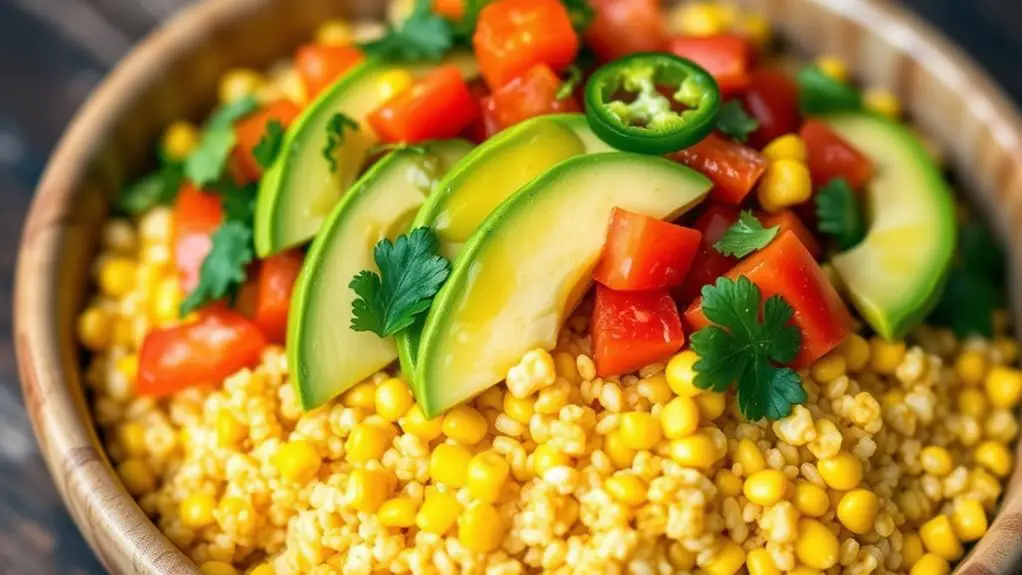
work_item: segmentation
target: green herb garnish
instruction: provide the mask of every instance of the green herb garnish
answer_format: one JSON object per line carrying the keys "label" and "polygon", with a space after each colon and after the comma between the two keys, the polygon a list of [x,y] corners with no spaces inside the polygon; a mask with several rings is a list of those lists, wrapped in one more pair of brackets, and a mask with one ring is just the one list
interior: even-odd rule
{"label": "green herb garnish", "polygon": [[949,327],[961,338],[977,335],[988,337],[993,336],[993,312],[1006,306],[1004,288],[1006,275],[1004,252],[980,220],[970,219],[959,229],[957,258],[948,275],[942,296],[928,319],[934,324]]}
{"label": "green herb garnish", "polygon": [[798,86],[799,104],[803,113],[807,115],[818,115],[833,112],[862,109],[862,94],[852,86],[834,79],[815,66],[804,67],[797,75],[796,80]]}
{"label": "green herb garnish", "polygon": [[335,151],[344,141],[346,130],[356,131],[360,130],[359,125],[356,121],[342,113],[338,112],[333,115],[329,120],[326,127],[327,135],[327,139],[322,152],[323,157],[330,164],[330,173],[335,173],[338,166]]}
{"label": "green herb garnish", "polygon": [[230,153],[236,143],[236,136],[233,123],[237,120],[255,110],[259,106],[254,97],[249,96],[221,107],[213,114],[197,147],[186,159],[184,167],[185,176],[197,186],[201,188],[211,185],[218,181],[223,173]]}
{"label": "green herb garnish", "polygon": [[775,238],[780,228],[776,226],[765,229],[760,220],[755,217],[751,211],[745,210],[740,213],[739,218],[725,233],[722,238],[713,245],[714,249],[724,255],[742,258],[753,252],[764,248]]}
{"label": "green herb garnish", "polygon": [[377,40],[364,44],[363,48],[367,54],[385,60],[393,60],[409,62],[416,61],[439,61],[454,45],[455,35],[451,23],[431,10],[431,0],[416,0],[415,6],[407,19],[397,26],[389,26],[384,36]]}
{"label": "green herb garnish", "polygon": [[848,250],[862,241],[866,234],[867,228],[864,215],[854,192],[844,178],[836,178],[818,190],[814,197],[818,222],[817,226],[820,232],[833,238],[841,251]]}
{"label": "green herb garnish", "polygon": [[572,96],[583,78],[581,69],[575,65],[571,65],[566,69],[567,78],[565,78],[555,95],[555,97],[558,101],[566,99]]}
{"label": "green herb garnish", "polygon": [[283,126],[279,120],[270,120],[266,125],[265,132],[257,144],[252,151],[253,155],[257,162],[263,169],[267,169],[272,165],[279,153],[282,146],[284,131]]}
{"label": "green herb garnish", "polygon": [[572,24],[575,30],[580,33],[584,32],[588,29],[596,15],[594,8],[590,5],[589,0],[561,0],[568,11]]}
{"label": "green herb garnish", "polygon": [[739,142],[746,142],[751,134],[759,128],[760,124],[758,120],[748,114],[740,101],[736,100],[730,100],[722,106],[717,117],[716,128],[722,133]]}
{"label": "green herb garnish", "polygon": [[131,216],[138,216],[158,205],[170,205],[175,199],[180,189],[183,178],[183,167],[180,163],[172,162],[163,162],[159,169],[133,182],[126,187],[117,201],[117,209],[124,214]]}

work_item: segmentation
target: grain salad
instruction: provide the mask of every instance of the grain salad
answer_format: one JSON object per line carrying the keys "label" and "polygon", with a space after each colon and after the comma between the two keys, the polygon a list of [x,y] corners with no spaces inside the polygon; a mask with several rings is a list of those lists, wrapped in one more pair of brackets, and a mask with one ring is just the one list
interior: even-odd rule
{"label": "grain salad", "polygon": [[[161,170],[130,187],[105,227],[93,269],[96,290],[77,320],[93,414],[122,484],[165,535],[208,575],[593,573],[747,575],[946,575],[988,528],[1014,464],[1022,374],[1003,299],[996,245],[966,205],[956,204],[934,159],[902,121],[898,99],[884,90],[853,88],[842,60],[826,55],[793,75],[773,68],[767,21],[726,4],[690,3],[668,10],[649,0],[501,0],[489,1],[394,2],[387,26],[327,21],[293,59],[266,72],[235,69],[221,79],[219,108],[202,128],[183,119],[169,125],[160,144]],[[317,173],[338,191],[316,197]],[[926,214],[925,234],[906,212]],[[893,204],[861,207],[879,194]]]}

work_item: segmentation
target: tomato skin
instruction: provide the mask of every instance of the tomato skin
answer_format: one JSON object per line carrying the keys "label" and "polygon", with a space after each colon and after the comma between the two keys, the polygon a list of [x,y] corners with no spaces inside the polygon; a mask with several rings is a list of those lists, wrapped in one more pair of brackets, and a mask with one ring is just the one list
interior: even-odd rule
{"label": "tomato skin", "polygon": [[451,64],[436,68],[409,89],[394,96],[369,115],[368,120],[378,137],[385,143],[420,143],[428,140],[452,138],[471,125],[480,116],[480,110],[459,69]]}
{"label": "tomato skin", "polygon": [[288,315],[291,304],[291,296],[304,260],[302,252],[298,250],[289,250],[262,260],[258,276],[253,317],[253,321],[271,343],[283,344],[286,338]]}
{"label": "tomato skin", "polygon": [[559,0],[498,0],[487,5],[480,13],[473,40],[473,44],[480,70],[491,89],[498,89],[538,64],[546,64],[556,73],[560,73],[574,61],[580,46],[580,41],[574,30],[568,11]]}
{"label": "tomato skin", "polygon": [[748,144],[760,150],[777,137],[798,131],[800,123],[800,114],[798,106],[798,89],[793,80],[780,69],[765,68],[754,71],[751,75],[749,87],[742,95],[742,101],[747,112],[758,120],[760,125],[758,129],[750,135]]}
{"label": "tomato skin", "polygon": [[683,284],[673,292],[680,305],[686,305],[699,297],[702,287],[713,282],[737,264],[739,259],[729,256],[725,256],[713,248],[713,244],[720,240],[728,229],[738,220],[739,210],[732,206],[720,204],[712,204],[694,221],[693,228],[701,233],[701,240],[692,264]]}
{"label": "tomato skin", "polygon": [[481,111],[479,117],[463,130],[461,136],[476,144],[480,144],[488,138],[499,131],[492,116],[492,113],[488,113],[486,105],[487,100],[491,93],[484,80],[480,78],[476,78],[468,82],[469,90],[475,100],[478,107]]}
{"label": "tomato skin", "polygon": [[[749,256],[725,275],[733,280],[743,275],[760,287],[764,301],[774,295],[781,295],[794,310],[793,323],[801,331],[802,347],[791,366],[798,368],[807,367],[840,344],[852,331],[852,318],[846,306],[816,261],[798,239],[794,232],[786,231],[765,248]],[[685,313],[685,320],[690,329],[697,330],[707,326],[709,322],[702,311],[702,300],[693,301]]]}
{"label": "tomato skin", "polygon": [[585,33],[584,40],[602,62],[611,61],[633,53],[662,51],[667,41],[667,34],[664,23],[665,19],[658,1],[654,0],[591,0],[590,4],[595,12],[595,17]]}
{"label": "tomato skin", "polygon": [[860,190],[872,176],[873,167],[871,161],[822,122],[815,120],[808,120],[802,127],[800,134],[806,145],[807,151],[807,162],[815,188],[825,185],[835,178],[844,178],[853,190]]}
{"label": "tomato skin", "polygon": [[700,37],[678,36],[671,38],[668,43],[668,51],[676,55],[693,61],[708,71],[716,80],[723,95],[733,95],[741,92],[749,86],[752,49],[746,39],[738,35],[725,33],[711,36]]}
{"label": "tomato skin", "polygon": [[702,235],[699,231],[665,222],[661,220],[615,208],[613,212],[602,257],[595,270],[593,276],[596,281],[617,291],[648,291],[677,286],[683,282],[695,257]]}
{"label": "tomato skin", "polygon": [[715,184],[709,195],[712,200],[739,206],[752,190],[766,169],[767,163],[764,157],[754,149],[731,140],[716,133],[712,133],[703,140],[693,146],[668,155],[673,159],[682,163],[704,174]]}
{"label": "tomato skin", "polygon": [[582,110],[574,93],[561,100],[557,100],[557,93],[563,82],[546,64],[540,64],[529,69],[524,75],[514,79],[488,96],[482,99],[481,104],[488,137],[502,130],[533,117],[550,114],[565,113],[577,113]]}
{"label": "tomato skin", "polygon": [[203,262],[212,247],[212,236],[223,220],[223,210],[220,197],[214,193],[201,191],[188,182],[181,187],[173,208],[174,220],[174,259],[183,292],[188,294],[198,285],[200,269]]}
{"label": "tomato skin", "polygon": [[465,0],[433,0],[432,5],[434,12],[452,21],[460,21],[464,18],[465,12]]}
{"label": "tomato skin", "polygon": [[294,63],[306,89],[306,99],[311,102],[326,88],[339,78],[346,72],[364,60],[365,56],[361,50],[354,46],[336,46],[317,44],[307,44],[298,48],[295,54]]}
{"label": "tomato skin", "polygon": [[232,161],[235,167],[234,173],[245,183],[257,181],[262,177],[263,170],[253,155],[253,150],[262,139],[268,123],[275,120],[281,123],[282,127],[286,129],[300,113],[300,109],[290,100],[279,100],[244,118],[236,124],[237,145],[232,152]]}
{"label": "tomato skin", "polygon": [[814,258],[819,259],[823,253],[823,247],[818,240],[793,210],[787,209],[774,214],[760,212],[755,214],[765,228],[779,226],[778,237],[786,231],[792,231],[798,239]]}
{"label": "tomato skin", "polygon": [[219,306],[201,310],[198,321],[150,332],[143,343],[139,355],[137,389],[140,396],[162,397],[190,387],[216,384],[242,368],[257,364],[267,342],[256,325],[237,312]]}
{"label": "tomato skin", "polygon": [[666,289],[647,292],[619,292],[597,283],[591,330],[597,375],[604,377],[632,372],[653,363],[667,360],[684,345],[685,337],[676,305]]}

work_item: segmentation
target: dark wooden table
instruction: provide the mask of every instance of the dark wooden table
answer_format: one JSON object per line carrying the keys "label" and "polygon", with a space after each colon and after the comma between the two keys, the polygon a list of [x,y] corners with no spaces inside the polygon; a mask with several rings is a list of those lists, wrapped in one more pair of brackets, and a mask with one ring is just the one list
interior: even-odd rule
{"label": "dark wooden table", "polygon": [[[0,378],[0,575],[97,574],[102,571],[61,505],[36,449],[28,421],[22,409],[10,329],[12,275],[22,219],[47,156],[71,116],[101,77],[137,39],[186,0],[0,0],[0,247]],[[1022,53],[1022,2],[1018,0],[904,0],[944,30],[987,67],[1016,100],[1022,102],[1022,77],[1017,70]]]}

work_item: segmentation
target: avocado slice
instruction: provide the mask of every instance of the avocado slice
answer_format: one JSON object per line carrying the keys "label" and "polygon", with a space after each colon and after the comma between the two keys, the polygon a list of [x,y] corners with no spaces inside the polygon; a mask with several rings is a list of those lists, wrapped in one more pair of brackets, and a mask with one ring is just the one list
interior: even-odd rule
{"label": "avocado slice", "polygon": [[319,406],[394,361],[397,356],[393,342],[371,333],[350,330],[352,303],[356,296],[348,286],[354,276],[363,270],[377,270],[373,257],[374,246],[383,238],[392,239],[407,230],[407,225],[442,175],[472,148],[470,143],[457,140],[430,143],[426,148],[398,149],[381,160],[362,176],[330,214],[311,246],[294,290],[288,328],[287,351],[291,379],[302,407],[307,410]]}
{"label": "avocado slice", "polygon": [[890,340],[902,338],[926,316],[937,303],[954,256],[957,232],[954,202],[951,191],[940,171],[918,139],[905,126],[879,116],[861,112],[852,112],[828,116],[823,118],[834,131],[873,161],[874,175],[865,192],[869,230],[861,244],[833,257],[832,263],[858,312],[880,336]]}
{"label": "avocado slice", "polygon": [[530,348],[554,349],[558,332],[591,283],[591,274],[605,243],[608,222],[615,207],[658,218],[673,219],[702,201],[713,184],[705,177],[688,168],[659,157],[616,152],[575,157],[562,162],[512,196],[488,216],[466,244],[448,280],[436,298],[425,323],[418,352],[416,379],[420,394],[417,399],[426,417],[434,416],[503,380],[507,372]]}
{"label": "avocado slice", "polygon": [[[403,68],[415,76],[420,76],[431,69],[431,65],[399,66],[370,59],[356,66],[307,106],[287,131],[278,157],[261,178],[255,212],[254,239],[257,254],[262,258],[303,243],[313,237],[337,202],[358,176],[367,152],[378,141],[365,121],[366,117],[383,103],[385,91],[381,89],[387,73]],[[359,124],[360,130],[344,130],[343,142],[335,151],[336,170],[331,172],[331,163],[322,155],[327,139],[327,128],[330,118],[339,111]],[[445,62],[459,67],[468,79],[478,74],[475,64],[466,54],[458,52],[448,57]]]}
{"label": "avocado slice", "polygon": [[[562,160],[582,154],[613,150],[591,132],[583,114],[564,114],[543,116],[525,121],[487,140],[459,163],[438,185],[436,190],[416,216],[413,227],[427,226],[435,229],[441,244],[441,255],[453,261],[464,244],[485,218],[506,198]],[[396,335],[402,371],[414,385],[415,361],[421,327],[419,323]]]}

